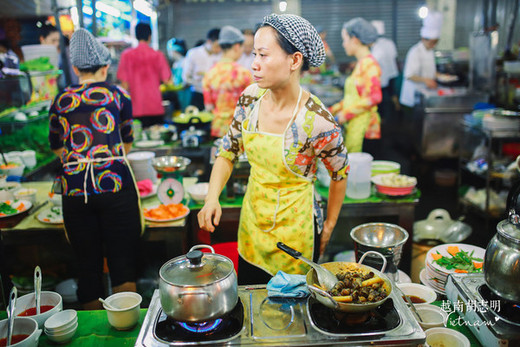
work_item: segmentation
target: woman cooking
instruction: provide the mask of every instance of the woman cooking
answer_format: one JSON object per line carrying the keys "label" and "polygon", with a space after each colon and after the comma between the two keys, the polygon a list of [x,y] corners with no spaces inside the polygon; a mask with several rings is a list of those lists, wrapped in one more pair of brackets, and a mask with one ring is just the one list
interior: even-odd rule
{"label": "woman cooking", "polygon": [[381,134],[380,129],[380,117],[378,113],[377,105],[381,102],[382,96],[380,80],[381,72],[379,65],[370,52],[370,46],[378,37],[376,28],[363,18],[357,17],[345,23],[342,30],[343,46],[347,55],[356,57],[357,62],[351,75],[346,79],[344,89],[344,97],[342,101],[330,107],[331,113],[337,117],[338,123],[343,124],[346,130],[345,141],[348,152],[359,152],[363,150],[364,139],[368,139],[366,151],[374,155],[377,150],[377,144],[371,144],[370,140],[379,139]]}
{"label": "woman cooking", "polygon": [[[320,101],[313,95],[302,89],[299,83],[301,73],[311,66],[320,66],[325,58],[323,44],[316,30],[307,20],[295,15],[281,15],[271,14],[265,18],[254,39],[254,60],[252,66],[256,83],[248,87],[239,98],[230,130],[224,138],[211,174],[209,191],[204,206],[198,215],[199,226],[211,233],[219,223],[222,213],[219,196],[233,169],[233,164],[244,151],[251,165],[251,170],[240,218],[238,234],[238,247],[239,255],[238,278],[239,284],[253,284],[266,283],[279,269],[289,273],[305,273],[308,269],[303,262],[296,261],[285,253],[277,249],[276,244],[280,241],[302,252],[304,257],[317,259],[324,251],[336,222],[344,198],[348,168],[347,155],[340,128]],[[318,159],[322,160],[332,178],[329,190],[327,217],[324,222],[315,200],[313,187]],[[322,229],[320,242],[318,235],[318,229]]]}
{"label": "woman cooking", "polygon": [[51,149],[60,157],[62,164],[61,181],[64,225],[70,242],[77,257],[79,270],[77,295],[84,309],[101,309],[99,298],[105,295],[103,283],[103,257],[107,258],[113,292],[136,291],[137,252],[142,225],[138,196],[131,171],[125,156],[132,146],[133,137],[132,122],[132,105],[128,94],[123,90],[106,82],[111,53],[85,29],[79,29],[72,35],[70,47],[71,60],[80,83],[68,87],[56,97],[49,111],[49,138]]}

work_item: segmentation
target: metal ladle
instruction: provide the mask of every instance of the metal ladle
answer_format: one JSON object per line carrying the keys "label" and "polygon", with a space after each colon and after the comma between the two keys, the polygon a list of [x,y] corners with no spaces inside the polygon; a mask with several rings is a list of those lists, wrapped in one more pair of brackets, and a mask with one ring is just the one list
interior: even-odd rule
{"label": "metal ladle", "polygon": [[14,321],[15,317],[14,315],[16,303],[17,295],[17,288],[13,286],[13,287],[10,293],[9,300],[9,306],[7,311],[8,319],[7,341],[7,346],[11,345],[12,336],[13,336]]}
{"label": "metal ladle", "polygon": [[302,253],[297,251],[293,249],[281,242],[278,242],[277,245],[278,248],[290,255],[296,259],[299,259],[305,262],[312,267],[316,271],[319,283],[327,290],[331,290],[336,284],[338,280],[334,274],[328,270],[316,263],[306,258],[301,255]]}
{"label": "metal ladle", "polygon": [[34,272],[34,279],[35,297],[36,315],[40,315],[40,307],[41,289],[42,277],[41,270],[39,266],[36,266]]}

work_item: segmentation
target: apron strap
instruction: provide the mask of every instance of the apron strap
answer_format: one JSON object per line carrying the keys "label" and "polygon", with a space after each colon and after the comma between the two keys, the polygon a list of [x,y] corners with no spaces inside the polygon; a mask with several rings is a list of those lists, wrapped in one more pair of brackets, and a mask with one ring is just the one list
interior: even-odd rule
{"label": "apron strap", "polygon": [[112,157],[98,158],[84,158],[66,163],[62,165],[65,166],[78,165],[83,163],[87,165],[86,166],[83,185],[84,191],[84,201],[86,205],[88,201],[87,186],[87,177],[90,176],[92,185],[94,188],[95,184],[94,169],[93,163],[99,163],[117,160],[125,160],[124,156],[110,156]]}

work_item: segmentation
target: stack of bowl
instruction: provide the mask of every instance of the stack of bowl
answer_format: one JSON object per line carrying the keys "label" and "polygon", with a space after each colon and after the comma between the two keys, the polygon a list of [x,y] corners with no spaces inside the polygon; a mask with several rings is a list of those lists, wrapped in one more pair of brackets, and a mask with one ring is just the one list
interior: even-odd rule
{"label": "stack of bowl", "polygon": [[62,311],[55,314],[45,321],[44,326],[44,331],[48,338],[54,342],[59,343],[65,343],[71,340],[75,333],[77,329],[78,325],[77,312],[71,308],[66,310]]}
{"label": "stack of bowl", "polygon": [[131,167],[134,173],[136,181],[141,181],[146,179],[150,179],[154,184],[157,180],[157,173],[152,166],[152,161],[155,156],[155,153],[150,151],[141,151],[139,152],[133,152],[127,155]]}

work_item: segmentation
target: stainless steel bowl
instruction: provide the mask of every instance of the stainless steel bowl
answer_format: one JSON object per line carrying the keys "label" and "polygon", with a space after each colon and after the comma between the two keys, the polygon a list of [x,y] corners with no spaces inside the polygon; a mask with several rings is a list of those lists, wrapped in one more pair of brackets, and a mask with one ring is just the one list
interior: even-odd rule
{"label": "stainless steel bowl", "polygon": [[368,246],[377,247],[395,247],[404,244],[407,240],[409,235],[405,229],[396,225],[387,223],[366,223],[358,226],[352,229],[351,236],[355,242]]}
{"label": "stainless steel bowl", "polygon": [[184,171],[191,162],[189,158],[178,156],[162,156],[153,159],[152,164],[156,171],[162,174],[166,174],[175,172],[180,171]]}
{"label": "stainless steel bowl", "polygon": [[[352,229],[350,235],[354,241],[356,260],[359,260],[363,254],[369,251],[375,251],[384,255],[388,263],[385,273],[395,281],[398,279],[397,268],[400,262],[402,252],[402,248],[409,236],[407,231],[398,225],[387,223],[366,223],[358,226]],[[374,267],[381,264],[378,258],[368,257],[366,264]]]}

